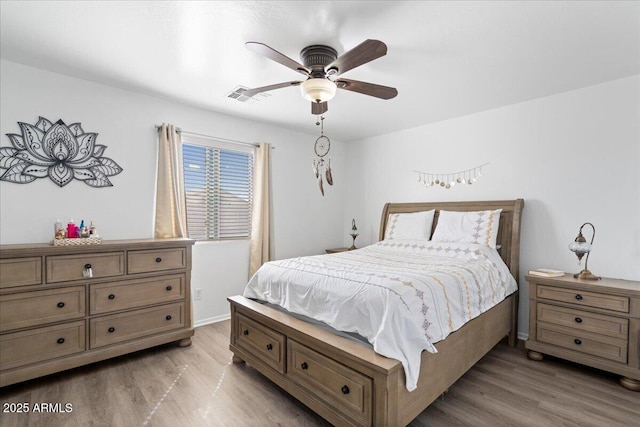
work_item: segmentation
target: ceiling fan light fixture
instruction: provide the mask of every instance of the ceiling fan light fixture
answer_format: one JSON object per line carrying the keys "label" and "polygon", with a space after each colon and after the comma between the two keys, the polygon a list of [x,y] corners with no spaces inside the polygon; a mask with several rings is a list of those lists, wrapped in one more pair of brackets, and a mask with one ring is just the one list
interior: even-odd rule
{"label": "ceiling fan light fixture", "polygon": [[311,78],[301,83],[301,93],[304,98],[312,102],[322,103],[331,100],[335,95],[337,87],[335,83],[325,78]]}

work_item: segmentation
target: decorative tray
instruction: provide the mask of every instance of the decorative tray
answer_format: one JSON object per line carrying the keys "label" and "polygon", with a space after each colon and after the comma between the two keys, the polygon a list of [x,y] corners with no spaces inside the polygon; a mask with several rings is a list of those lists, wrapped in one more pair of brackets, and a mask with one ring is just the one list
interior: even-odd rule
{"label": "decorative tray", "polygon": [[75,238],[53,239],[53,246],[67,246],[86,245],[90,245],[101,244],[102,240],[102,237],[90,237],[86,238]]}

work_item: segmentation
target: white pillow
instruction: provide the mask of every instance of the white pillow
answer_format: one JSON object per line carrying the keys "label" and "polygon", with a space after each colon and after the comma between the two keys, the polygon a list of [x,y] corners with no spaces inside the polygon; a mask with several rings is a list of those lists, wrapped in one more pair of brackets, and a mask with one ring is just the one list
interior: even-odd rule
{"label": "white pillow", "polygon": [[430,238],[435,210],[424,211],[411,213],[404,213],[390,214],[388,220],[385,232],[384,240],[414,239],[423,240],[429,240]]}
{"label": "white pillow", "polygon": [[500,214],[502,209],[492,210],[468,212],[440,211],[437,225],[432,237],[432,241],[437,242],[453,242],[482,244],[495,249],[499,223]]}

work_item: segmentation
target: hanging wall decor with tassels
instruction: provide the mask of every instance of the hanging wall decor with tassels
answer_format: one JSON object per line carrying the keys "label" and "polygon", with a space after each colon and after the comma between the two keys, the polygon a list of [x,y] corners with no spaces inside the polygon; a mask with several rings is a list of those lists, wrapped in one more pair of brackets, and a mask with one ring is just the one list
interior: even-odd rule
{"label": "hanging wall decor with tassels", "polygon": [[13,147],[0,147],[0,180],[8,182],[23,184],[32,182],[38,178],[49,178],[60,187],[65,186],[75,178],[92,187],[107,187],[114,186],[107,177],[119,174],[123,169],[112,159],[102,156],[107,147],[95,144],[98,133],[85,132],[79,122],[67,126],[61,119],[54,123],[41,116],[35,125],[18,122],[22,134],[7,134]]}
{"label": "hanging wall decor with tassels", "polygon": [[326,181],[329,185],[333,185],[332,169],[331,168],[330,158],[325,158],[329,152],[330,148],[330,139],[323,134],[323,123],[324,117],[321,117],[319,122],[315,124],[321,125],[321,135],[317,139],[314,146],[315,153],[318,158],[313,160],[313,164],[312,165],[315,176],[318,181],[319,188],[322,195],[324,195],[323,175],[326,179]]}
{"label": "hanging wall decor with tassels", "polygon": [[433,173],[414,170],[418,177],[417,181],[427,187],[433,187],[438,186],[449,189],[459,184],[466,184],[471,185],[477,181],[478,177],[482,177],[482,168],[488,165],[490,163],[486,163],[475,167],[457,172],[445,173]]}

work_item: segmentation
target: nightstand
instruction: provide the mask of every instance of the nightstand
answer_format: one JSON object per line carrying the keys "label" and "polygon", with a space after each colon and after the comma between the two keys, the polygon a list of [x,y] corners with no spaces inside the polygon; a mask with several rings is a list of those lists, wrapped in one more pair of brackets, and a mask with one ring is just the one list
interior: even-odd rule
{"label": "nightstand", "polygon": [[343,252],[349,251],[351,249],[346,247],[340,247],[342,248],[338,248],[326,249],[326,253],[329,254]]}
{"label": "nightstand", "polygon": [[605,278],[597,281],[575,279],[571,274],[560,277],[549,278],[526,275],[529,286],[529,337],[525,344],[530,360],[542,360],[544,353],[620,375],[620,384],[629,390],[640,391],[640,282]]}

